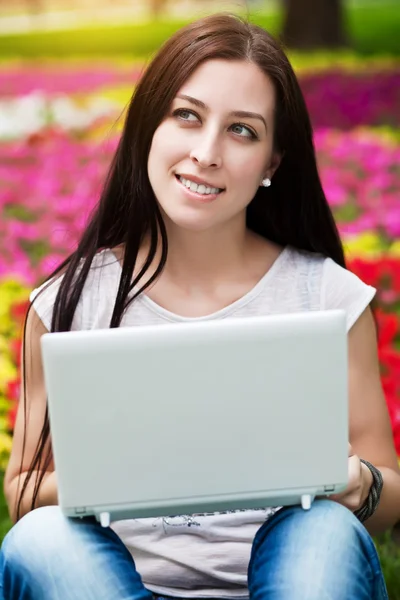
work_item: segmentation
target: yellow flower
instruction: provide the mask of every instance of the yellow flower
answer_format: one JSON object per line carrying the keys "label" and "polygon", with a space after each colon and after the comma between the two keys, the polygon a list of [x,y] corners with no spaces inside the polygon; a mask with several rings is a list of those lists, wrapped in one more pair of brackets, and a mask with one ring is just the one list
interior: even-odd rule
{"label": "yellow flower", "polygon": [[12,446],[12,436],[8,433],[4,432],[0,432],[0,468],[3,472],[6,469],[8,462]]}
{"label": "yellow flower", "polygon": [[369,257],[371,258],[380,256],[383,252],[382,243],[378,234],[371,231],[366,231],[356,236],[347,238],[344,242],[344,246],[346,257],[349,259]]}
{"label": "yellow flower", "polygon": [[0,392],[4,393],[8,382],[16,378],[17,376],[17,369],[10,359],[7,355],[0,355]]}
{"label": "yellow flower", "polygon": [[391,246],[390,245],[389,253],[391,256],[398,257],[400,258],[400,240],[395,240],[397,241],[393,242]]}
{"label": "yellow flower", "polygon": [[391,70],[396,67],[396,58],[385,56],[365,58],[349,51],[336,51],[316,52],[300,52],[290,51],[290,59],[297,73],[302,75],[310,72],[312,73],[324,71],[327,69],[338,69],[342,72],[358,73],[367,71],[369,72]]}

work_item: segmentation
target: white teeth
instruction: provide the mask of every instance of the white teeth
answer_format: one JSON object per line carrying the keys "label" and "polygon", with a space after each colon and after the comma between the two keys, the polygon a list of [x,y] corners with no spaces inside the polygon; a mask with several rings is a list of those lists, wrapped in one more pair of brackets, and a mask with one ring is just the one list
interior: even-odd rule
{"label": "white teeth", "polygon": [[221,190],[217,188],[213,187],[206,186],[205,184],[198,184],[179,176],[178,177],[182,184],[192,191],[196,192],[203,195],[214,194],[218,194]]}

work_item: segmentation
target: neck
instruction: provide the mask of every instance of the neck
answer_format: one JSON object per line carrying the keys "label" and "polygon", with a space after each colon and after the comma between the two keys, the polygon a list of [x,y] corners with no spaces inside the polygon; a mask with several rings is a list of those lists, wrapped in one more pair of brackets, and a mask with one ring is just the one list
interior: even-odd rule
{"label": "neck", "polygon": [[[241,219],[210,230],[202,231],[184,230],[165,220],[168,238],[168,256],[163,275],[178,285],[182,285],[187,288],[210,287],[230,278],[236,279],[245,273],[249,265],[256,236],[246,228],[245,219]],[[158,262],[159,254],[154,261]],[[142,248],[146,254],[146,248]]]}
{"label": "neck", "polygon": [[166,266],[166,272],[171,278],[188,286],[192,283],[197,285],[201,282],[211,284],[231,275],[240,273],[248,261],[249,246],[252,235],[246,228],[244,223],[232,223],[222,227],[204,231],[189,231],[174,227],[167,227],[169,248]]}

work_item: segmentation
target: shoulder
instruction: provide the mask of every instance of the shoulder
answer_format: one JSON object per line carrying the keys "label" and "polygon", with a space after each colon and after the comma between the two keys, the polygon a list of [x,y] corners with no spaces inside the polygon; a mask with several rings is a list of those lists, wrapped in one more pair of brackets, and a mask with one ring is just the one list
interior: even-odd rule
{"label": "shoulder", "polygon": [[368,285],[352,272],[338,264],[332,259],[316,253],[290,248],[288,254],[286,265],[288,274],[293,282],[298,281],[304,293],[318,297],[318,309],[323,310],[341,309],[345,311],[347,316],[347,326],[348,332],[366,307],[370,304],[376,293],[376,289]]}
{"label": "shoulder", "polygon": [[[75,314],[72,329],[83,329],[90,328],[90,321],[94,316],[93,311],[101,309],[102,305],[106,304],[108,297],[118,288],[120,266],[116,255],[109,249],[105,249],[98,252],[93,259],[87,276]],[[50,331],[54,304],[64,275],[61,273],[45,282],[31,292],[30,299],[36,312],[46,328]],[[84,264],[83,258],[77,271],[77,275]]]}
{"label": "shoulder", "polygon": [[309,291],[317,292],[319,295],[324,266],[325,257],[320,254],[287,246],[284,253],[284,271],[287,278],[292,281],[297,281],[299,286],[303,287],[306,286]]}
{"label": "shoulder", "polygon": [[356,275],[347,269],[337,264],[330,258],[324,258],[321,288],[321,310],[336,309],[342,309],[346,311],[347,315],[347,328],[349,330],[371,302],[376,294],[376,289],[365,283]]}

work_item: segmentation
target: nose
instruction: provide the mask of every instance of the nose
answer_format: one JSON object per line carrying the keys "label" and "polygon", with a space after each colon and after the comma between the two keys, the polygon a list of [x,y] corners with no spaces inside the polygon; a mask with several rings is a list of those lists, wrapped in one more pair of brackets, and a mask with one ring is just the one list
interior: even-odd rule
{"label": "nose", "polygon": [[212,136],[205,138],[205,137],[198,139],[196,146],[190,153],[191,160],[198,166],[205,168],[218,168],[221,166],[222,162],[221,152],[216,139]]}

